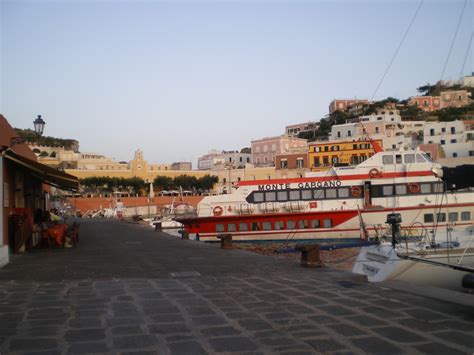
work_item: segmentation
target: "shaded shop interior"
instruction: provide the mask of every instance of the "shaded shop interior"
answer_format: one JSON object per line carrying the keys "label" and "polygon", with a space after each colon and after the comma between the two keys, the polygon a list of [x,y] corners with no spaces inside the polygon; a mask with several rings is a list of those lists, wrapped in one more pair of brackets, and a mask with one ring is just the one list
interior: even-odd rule
{"label": "shaded shop interior", "polygon": [[15,132],[4,117],[0,115],[0,200],[2,204],[2,213],[0,213],[0,230],[1,234],[0,243],[0,267],[4,266],[9,260],[12,254],[26,251],[39,246],[41,241],[41,221],[38,216],[44,216],[44,212],[50,210],[50,195],[53,187],[65,190],[77,191],[78,187],[78,181],[75,177],[37,162],[36,156],[27,145],[23,143],[16,136]]}

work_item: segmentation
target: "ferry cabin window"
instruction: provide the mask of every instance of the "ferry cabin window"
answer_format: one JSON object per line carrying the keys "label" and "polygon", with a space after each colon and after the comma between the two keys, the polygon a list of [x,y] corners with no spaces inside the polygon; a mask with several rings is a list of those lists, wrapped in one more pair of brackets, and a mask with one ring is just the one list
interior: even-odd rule
{"label": "ferry cabin window", "polygon": [[222,224],[216,224],[216,231],[217,233],[222,232],[226,231],[224,229],[224,225]]}
{"label": "ferry cabin window", "polygon": [[320,221],[318,220],[311,220],[311,228],[320,228]]}
{"label": "ferry cabin window", "polygon": [[323,222],[323,227],[326,228],[331,228],[332,226],[332,219],[324,219]]}
{"label": "ferry cabin window", "polygon": [[296,224],[295,221],[288,221],[286,222],[287,228],[288,230],[292,230],[296,228]]}
{"label": "ferry cabin window", "polygon": [[302,190],[301,192],[302,200],[311,200],[313,197],[312,190]]}
{"label": "ferry cabin window", "polygon": [[284,229],[284,225],[283,221],[276,221],[274,224],[274,229],[276,230],[280,230]]}
{"label": "ferry cabin window", "polygon": [[420,154],[416,154],[416,162],[418,163],[422,163],[426,162],[426,159]]}
{"label": "ferry cabin window", "polygon": [[431,184],[427,183],[423,183],[421,184],[420,185],[420,189],[421,193],[431,193]]}
{"label": "ferry cabin window", "polygon": [[277,197],[278,201],[287,201],[288,199],[288,195],[287,191],[278,191],[277,193]]}
{"label": "ferry cabin window", "polygon": [[263,222],[263,230],[271,230],[272,224],[271,222]]}
{"label": "ferry cabin window", "polygon": [[387,185],[383,186],[383,196],[392,196],[393,194],[393,185]]}
{"label": "ferry cabin window", "polygon": [[348,198],[349,196],[349,188],[339,188],[338,191],[338,197],[341,198]]}
{"label": "ferry cabin window", "polygon": [[406,195],[407,193],[407,186],[405,185],[396,185],[395,187],[396,195]]}
{"label": "ferry cabin window", "polygon": [[402,155],[398,154],[396,156],[396,162],[397,164],[401,164],[402,162]]}
{"label": "ferry cabin window", "polygon": [[257,231],[261,228],[259,228],[259,223],[257,222],[252,222],[251,225],[251,230],[253,231]]}
{"label": "ferry cabin window", "polygon": [[308,227],[308,220],[301,220],[299,221],[298,222],[299,228],[302,229],[307,229]]}
{"label": "ferry cabin window", "polygon": [[391,155],[385,155],[382,157],[383,163],[384,164],[393,164],[393,156]]}
{"label": "ferry cabin window", "polygon": [[466,212],[461,212],[461,221],[470,221],[471,219],[471,215],[469,211],[464,211]]}
{"label": "ferry cabin window", "polygon": [[314,190],[314,199],[324,199],[324,190],[320,189],[316,190]]}
{"label": "ferry cabin window", "polygon": [[289,195],[289,199],[292,200],[300,200],[300,191],[298,190],[290,190]]}
{"label": "ferry cabin window", "polygon": [[276,201],[276,192],[272,191],[273,192],[265,192],[265,199],[267,202],[271,202]]}
{"label": "ferry cabin window", "polygon": [[434,219],[433,214],[424,214],[424,223],[433,223],[434,221]]}
{"label": "ferry cabin window", "polygon": [[326,189],[326,198],[337,198],[337,189]]}
{"label": "ferry cabin window", "polygon": [[438,213],[437,216],[437,222],[445,222],[446,220],[446,213]]}
{"label": "ferry cabin window", "polygon": [[449,222],[454,222],[458,221],[459,216],[458,212],[450,212],[448,216]]}
{"label": "ferry cabin window", "polygon": [[227,227],[227,231],[230,232],[235,232],[236,230],[236,225],[234,224],[228,224]]}
{"label": "ferry cabin window", "polygon": [[254,200],[254,202],[258,203],[259,202],[263,202],[264,200],[264,193],[262,192],[256,192],[253,194]]}
{"label": "ferry cabin window", "polygon": [[405,163],[415,163],[415,154],[406,154],[405,157]]}
{"label": "ferry cabin window", "polygon": [[239,231],[248,231],[248,224],[246,223],[239,223]]}
{"label": "ferry cabin window", "polygon": [[444,191],[443,184],[444,183],[434,183],[433,186],[433,193],[440,193]]}

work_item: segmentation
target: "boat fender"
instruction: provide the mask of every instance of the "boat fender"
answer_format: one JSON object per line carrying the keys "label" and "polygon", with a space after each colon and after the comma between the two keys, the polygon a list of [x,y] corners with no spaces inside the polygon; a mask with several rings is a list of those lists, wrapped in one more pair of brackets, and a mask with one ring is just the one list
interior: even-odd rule
{"label": "boat fender", "polygon": [[361,196],[362,191],[360,186],[352,186],[351,189],[351,195],[355,197],[357,197]]}
{"label": "boat fender", "polygon": [[213,209],[213,215],[216,216],[221,216],[223,212],[223,208],[220,206],[215,206]]}
{"label": "boat fender", "polygon": [[378,177],[380,175],[380,171],[378,169],[374,168],[372,168],[369,172],[369,176],[372,178]]}
{"label": "boat fender", "polygon": [[408,185],[408,188],[410,192],[411,193],[415,194],[420,192],[420,188],[419,184],[413,183],[412,183]]}

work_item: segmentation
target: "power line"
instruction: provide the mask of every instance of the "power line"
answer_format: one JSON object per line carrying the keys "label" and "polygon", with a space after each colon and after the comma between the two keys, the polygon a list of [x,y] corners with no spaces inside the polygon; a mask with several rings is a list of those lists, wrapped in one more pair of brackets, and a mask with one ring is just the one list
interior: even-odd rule
{"label": "power line", "polygon": [[459,18],[458,22],[453,39],[452,40],[448,54],[441,74],[440,81],[442,80],[445,73],[446,68],[452,51],[457,35],[458,31],[460,27],[465,9],[467,5],[468,0],[465,0],[461,14]]}
{"label": "power line", "polygon": [[472,39],[474,34],[472,31],[471,34],[469,42],[466,53],[464,59],[462,67],[459,78],[462,79],[465,66],[466,62],[470,52],[470,46],[471,48]]}
{"label": "power line", "polygon": [[384,79],[391,67],[399,51],[413,24],[424,1],[425,0],[421,0],[418,7],[413,16],[401,40],[395,52],[392,57],[388,66],[385,71],[374,92],[372,96],[370,101],[372,101],[377,93]]}

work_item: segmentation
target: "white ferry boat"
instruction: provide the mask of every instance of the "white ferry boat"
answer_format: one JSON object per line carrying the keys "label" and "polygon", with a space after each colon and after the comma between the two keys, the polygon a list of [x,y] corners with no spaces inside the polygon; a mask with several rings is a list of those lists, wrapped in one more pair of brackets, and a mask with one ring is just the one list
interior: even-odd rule
{"label": "white ferry boat", "polygon": [[447,190],[442,178],[443,169],[420,150],[381,151],[355,167],[334,167],[325,172],[308,173],[304,178],[251,181],[238,182],[231,194],[205,197],[198,205],[197,217],[177,219],[190,234],[195,233],[200,241],[218,241],[217,236],[224,233],[233,234],[233,241],[286,241],[351,239],[378,235],[385,228],[385,220],[388,213],[400,213],[403,221],[402,228],[407,233],[418,236],[422,230],[445,227],[462,228],[472,224],[474,212],[474,190],[470,188],[459,190]]}

